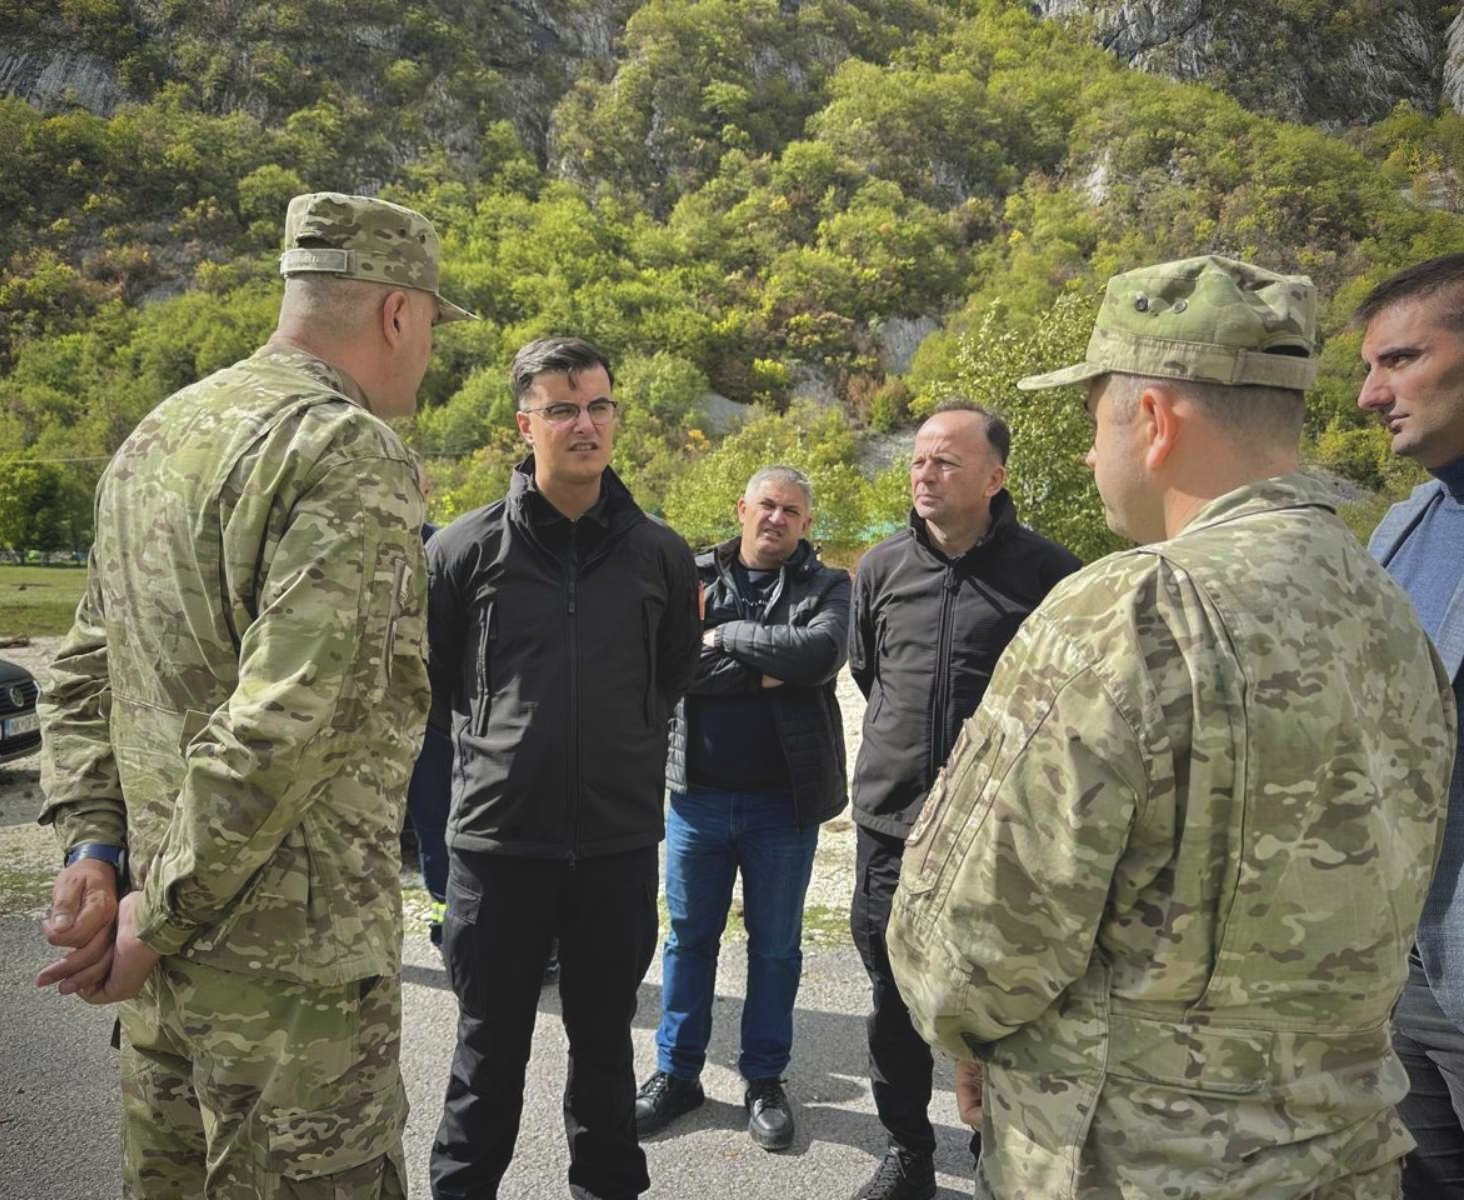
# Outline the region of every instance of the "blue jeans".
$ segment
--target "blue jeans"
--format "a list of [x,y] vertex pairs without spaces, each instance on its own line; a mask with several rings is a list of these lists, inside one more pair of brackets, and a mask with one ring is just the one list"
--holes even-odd
[[1393,1043],[1410,1076],[1410,1092],[1398,1106],[1398,1113],[1418,1145],[1404,1160],[1403,1200],[1457,1200],[1464,1195],[1464,1032],[1454,1025],[1438,1004],[1415,950],[1410,957],[1410,976],[1393,1015]]
[[729,910],[736,873],[741,871],[748,946],[747,986],[741,1026],[740,1074],[747,1080],[782,1077],[791,1057],[793,1009],[802,971],[801,937],[803,909],[817,838],[817,826],[798,827],[793,796],[788,791],[754,794],[693,787],[684,793],[672,792],[667,827],[666,892],[671,924],[663,955],[663,1010],[657,1033],[658,1069],[685,1079],[695,1079],[703,1068],[710,1036],[718,951]]

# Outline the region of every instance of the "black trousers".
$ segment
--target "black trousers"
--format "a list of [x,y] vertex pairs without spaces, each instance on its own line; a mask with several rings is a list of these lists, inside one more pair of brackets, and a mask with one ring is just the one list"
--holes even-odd
[[1410,977],[1393,1016],[1393,1045],[1408,1070],[1410,1089],[1397,1111],[1419,1145],[1404,1161],[1403,1186],[1404,1200],[1461,1200],[1464,1196],[1464,1033],[1445,1015],[1436,1000],[1416,954],[1410,961]]
[[511,1159],[521,1117],[525,1078],[544,967],[554,938],[559,938],[560,990],[569,1054],[564,1103],[571,1194],[584,1200],[630,1200],[650,1187],[645,1158],[637,1142],[634,1113],[635,1080],[630,1024],[636,1009],[637,990],[652,959],[657,935],[658,858],[655,847],[568,863],[452,850],[443,948],[459,1005],[458,1037],[442,1117],[431,1155],[432,1193],[437,1200],[492,1200]]
[[857,830],[856,882],[851,909],[851,932],[872,985],[873,1007],[867,1021],[870,1080],[877,1113],[889,1136],[890,1146],[911,1156],[929,1158],[935,1153],[935,1138],[927,1112],[932,1093],[933,1059],[930,1049],[912,1025],[907,1008],[897,990],[886,947],[886,932],[904,848],[904,839],[874,832],[861,826]]

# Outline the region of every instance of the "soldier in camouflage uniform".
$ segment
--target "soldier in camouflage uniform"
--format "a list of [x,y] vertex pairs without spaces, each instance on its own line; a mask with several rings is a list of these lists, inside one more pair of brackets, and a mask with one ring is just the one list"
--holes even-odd
[[1314,291],[1308,281],[1209,256],[1131,272],[1111,279],[1083,364],[1020,384],[1035,389],[1087,382],[1096,435],[1088,457],[1111,527],[1142,545],[1104,559],[1060,583],[1017,634],[911,833],[889,933],[890,957],[917,1028],[956,1057],[984,1063],[983,1145],[976,1195],[1044,1200],[1177,1197],[1356,1200],[1397,1195],[1399,1159],[1412,1143],[1393,1111],[1407,1079],[1389,1044],[1388,1021],[1434,864],[1456,741],[1451,686],[1403,596],[1335,516],[1330,494],[1296,469],[1303,391],[1314,380]]
[[[324,193],[298,197],[289,206],[281,271],[287,278],[278,331],[257,354],[171,396],[141,422],[111,461],[99,486],[88,588],[45,684],[42,822],[54,824],[67,862],[55,885],[47,937],[71,951],[38,978],[98,1004],[121,1000],[124,1192],[128,1197],[379,1197],[405,1194],[400,1138],[407,1105],[398,1068],[401,918],[397,841],[406,781],[421,741],[429,695],[424,660],[423,503],[408,450],[383,419],[412,413],[436,323],[468,315],[437,296],[438,235],[419,213],[377,200]],[[119,875],[132,889],[115,903]]]

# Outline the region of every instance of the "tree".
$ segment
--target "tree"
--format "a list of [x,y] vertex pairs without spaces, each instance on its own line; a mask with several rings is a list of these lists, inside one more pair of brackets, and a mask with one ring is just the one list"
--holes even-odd
[[91,531],[90,492],[76,471],[68,471],[60,464],[31,462],[15,457],[0,462],[0,545],[21,554],[29,550],[48,551],[80,548],[87,544]]

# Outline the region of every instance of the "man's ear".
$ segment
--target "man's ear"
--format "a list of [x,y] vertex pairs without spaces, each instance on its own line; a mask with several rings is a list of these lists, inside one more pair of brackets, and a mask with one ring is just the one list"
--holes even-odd
[[515,418],[517,426],[526,443],[532,447],[533,443],[533,439],[530,432],[531,426],[530,414],[520,410],[515,410]]
[[1145,467],[1151,471],[1158,469],[1174,451],[1180,435],[1181,422],[1176,412],[1178,394],[1172,389],[1160,386],[1144,387],[1138,401],[1135,417],[1139,425],[1139,436],[1143,445]]
[[987,498],[995,496],[1004,485],[1007,473],[1006,465],[998,463],[993,469],[988,479],[985,491]]
[[388,345],[394,349],[398,347],[405,335],[406,326],[412,317],[408,297],[404,291],[394,291],[389,293],[383,302],[381,310],[382,334]]

